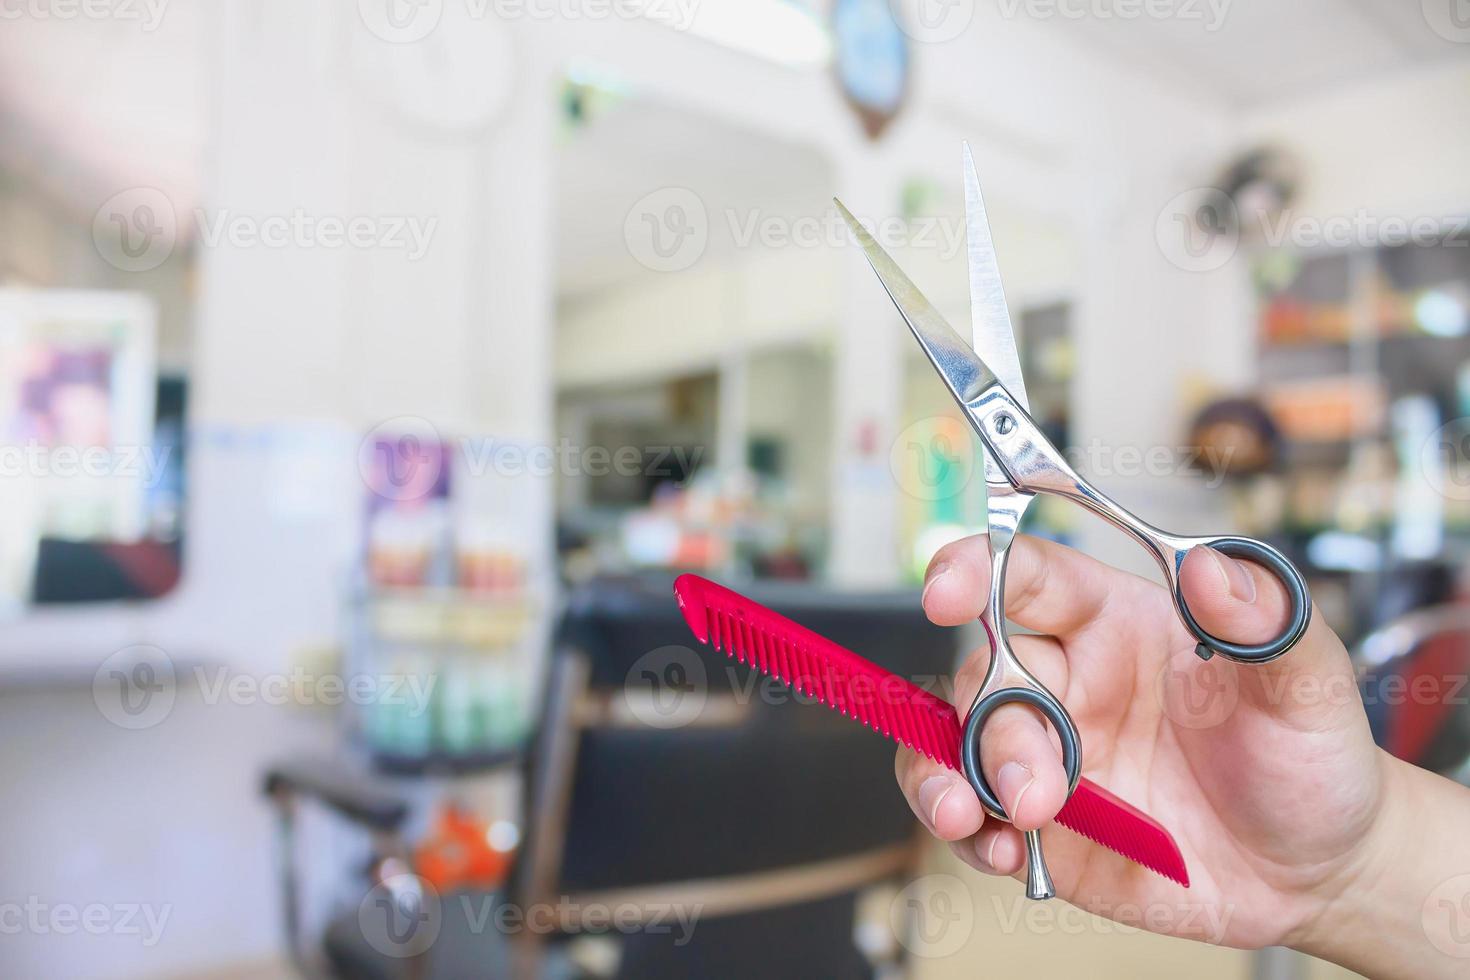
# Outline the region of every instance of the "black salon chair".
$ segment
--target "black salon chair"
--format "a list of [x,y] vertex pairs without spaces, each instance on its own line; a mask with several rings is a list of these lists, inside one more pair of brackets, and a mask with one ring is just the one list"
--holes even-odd
[[[855,941],[855,903],[864,889],[907,878],[916,866],[919,842],[915,821],[893,782],[892,744],[827,708],[795,702],[788,690],[693,642],[665,580],[600,581],[571,595],[549,673],[542,723],[525,772],[525,840],[505,892],[465,904],[443,899],[436,940],[421,956],[388,957],[365,938],[355,913],[333,922],[324,941],[336,974],[354,978],[592,975],[625,978],[869,978],[876,966]],[[755,599],[921,683],[948,675],[957,652],[954,633],[927,624],[915,593],[850,595],[786,585],[746,590]],[[558,911],[554,929],[486,930],[480,900]],[[615,930],[589,918],[608,909],[625,917]],[[693,930],[678,927],[672,908],[697,916]],[[480,925],[463,920],[465,908],[481,908]]]

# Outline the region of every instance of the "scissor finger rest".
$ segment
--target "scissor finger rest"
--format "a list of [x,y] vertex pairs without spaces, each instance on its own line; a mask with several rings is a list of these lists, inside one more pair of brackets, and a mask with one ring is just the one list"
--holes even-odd
[[[1257,664],[1271,661],[1286,653],[1304,633],[1310,620],[1311,602],[1305,581],[1297,568],[1276,549],[1258,540],[1242,537],[1218,537],[1199,540],[1198,544],[1204,544],[1230,557],[1248,560],[1264,566],[1285,588],[1290,606],[1290,619],[1282,633],[1268,642],[1259,644],[1241,644],[1229,642],[1211,634],[1200,625],[1191,612],[1183,595],[1178,576],[1174,575],[1174,601],[1182,621],[1198,641],[1196,653],[1205,660],[1216,654],[1240,662]],[[1177,561],[1182,562],[1187,550],[1178,552]]]

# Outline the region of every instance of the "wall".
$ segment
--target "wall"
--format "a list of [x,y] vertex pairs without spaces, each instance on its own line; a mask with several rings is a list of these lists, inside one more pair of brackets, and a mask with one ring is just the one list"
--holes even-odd
[[831,494],[829,460],[831,453],[831,353],[826,346],[791,345],[760,350],[751,355],[748,367],[748,428],[751,436],[777,439],[783,447],[784,479],[793,513],[805,522],[824,520]]
[[[363,431],[401,414],[428,418],[445,435],[490,433],[544,441],[550,430],[549,348],[551,297],[547,222],[553,103],[537,46],[528,43],[518,64],[519,93],[489,135],[449,138],[397,115],[374,88],[388,68],[360,61],[357,5],[315,0],[255,0],[207,7],[208,160],[200,204],[211,216],[406,214],[437,222],[424,256],[306,247],[199,246],[185,580],[161,602],[36,611],[0,629],[0,667],[8,681],[0,737],[6,747],[0,775],[25,798],[0,818],[6,849],[4,898],[168,903],[172,909],[164,943],[145,949],[124,942],[64,943],[36,933],[5,937],[5,970],[16,975],[161,976],[278,955],[281,937],[271,810],[259,793],[261,773],[272,760],[331,748],[332,725],[300,726],[290,708],[209,703],[188,679],[194,666],[254,678],[289,671],[303,647],[337,642],[365,493],[355,460]],[[147,731],[125,731],[104,721],[92,700],[92,675],[111,652],[141,642],[167,650],[181,679],[174,711]],[[551,495],[530,487],[535,506],[528,520],[548,571]]]
[[1316,217],[1351,216],[1361,208],[1376,217],[1470,215],[1470,142],[1463,138],[1470,98],[1470,68],[1453,64],[1436,66],[1388,78],[1378,77],[1284,105],[1264,107],[1241,118],[1239,140],[1285,146],[1298,159],[1306,178],[1296,208],[1299,213]]
[[[833,252],[815,249],[794,249],[782,252],[762,250],[720,263],[702,264],[675,275],[659,275],[636,279],[562,305],[557,312],[553,373],[559,386],[591,385],[641,378],[655,378],[713,368],[725,351],[819,339],[832,332],[839,267]],[[678,328],[650,330],[650,324],[672,324]]]

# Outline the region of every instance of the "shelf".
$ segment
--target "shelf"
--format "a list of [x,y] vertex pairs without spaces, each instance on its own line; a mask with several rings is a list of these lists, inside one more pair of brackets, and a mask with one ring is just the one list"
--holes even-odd
[[497,598],[459,589],[430,589],[377,590],[364,594],[361,598],[365,624],[374,636],[384,642],[408,645],[455,646],[490,652],[514,646],[523,640],[534,624],[537,605],[528,594]]
[[367,586],[362,593],[364,599],[447,604],[472,604],[478,607],[529,607],[532,602],[530,595],[523,591],[512,594],[499,593],[456,586],[384,586]]
[[1466,336],[1458,335],[1445,336],[1413,331],[1381,331],[1364,337],[1338,338],[1312,338],[1288,341],[1261,339],[1260,350],[1263,355],[1307,354],[1312,352],[1335,353],[1347,351],[1358,345],[1371,345],[1384,346],[1397,344],[1410,345],[1422,343],[1443,346],[1467,340]]
[[405,777],[462,776],[487,773],[517,765],[522,761],[524,754],[522,747],[463,753],[454,753],[438,750],[423,754],[405,754],[374,750],[369,754],[373,769],[380,774]]

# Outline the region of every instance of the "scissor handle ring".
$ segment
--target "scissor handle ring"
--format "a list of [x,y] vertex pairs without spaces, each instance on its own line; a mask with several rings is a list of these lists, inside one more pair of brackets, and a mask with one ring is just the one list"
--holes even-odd
[[1260,644],[1237,644],[1218,638],[1202,628],[1190,612],[1176,577],[1174,588],[1175,605],[1184,624],[1198,641],[1196,653],[1205,660],[1216,654],[1237,662],[1259,664],[1271,661],[1285,654],[1303,635],[1310,621],[1311,601],[1305,581],[1300,572],[1281,552],[1266,543],[1246,537],[1224,537],[1200,542],[1230,557],[1241,558],[1263,565],[1286,589],[1291,607],[1290,621],[1284,631],[1273,640]]
[[1080,740],[1075,724],[1066,710],[1056,698],[1048,692],[1031,688],[1009,687],[997,690],[979,700],[969,712],[961,742],[962,765],[965,776],[987,810],[1004,819],[1010,819],[1001,803],[988,784],[982,770],[979,754],[980,733],[987,719],[996,708],[1008,703],[1024,703],[1037,709],[1047,718],[1059,735],[1063,754],[1063,762],[1068,778],[1068,795],[1076,786],[1080,777]]

